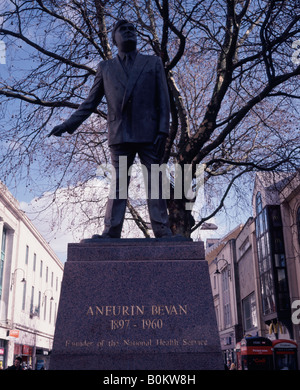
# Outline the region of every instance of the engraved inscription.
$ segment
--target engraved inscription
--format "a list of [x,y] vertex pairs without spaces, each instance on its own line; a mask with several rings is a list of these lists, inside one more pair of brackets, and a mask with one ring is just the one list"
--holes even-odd
[[[102,305],[100,304],[87,306],[84,311],[85,318],[93,321],[100,321],[108,326],[100,329],[107,329],[101,335],[98,340],[87,340],[84,334],[82,340],[65,340],[65,347],[69,349],[85,350],[96,349],[147,349],[155,348],[159,349],[163,348],[175,350],[181,349],[186,350],[203,348],[208,345],[207,339],[203,338],[190,337],[185,337],[183,332],[181,338],[167,338],[163,336],[163,329],[169,325],[173,326],[173,322],[177,317],[176,326],[180,326],[180,318],[185,317],[182,327],[183,331],[189,315],[191,311],[187,304],[177,304],[125,305]],[[134,332],[135,328],[142,332]]]
[[89,306],[86,315],[89,316],[103,316],[107,317],[130,316],[136,316],[148,314],[154,316],[162,316],[166,315],[170,316],[175,315],[188,315],[188,306],[179,304],[177,305],[154,305],[148,306],[140,305],[142,306],[134,305],[129,306],[125,305],[111,305],[103,306],[101,305]]
[[[101,305],[89,306],[86,312],[86,316],[94,318],[99,317],[108,318],[106,317],[114,318],[109,321],[110,329],[114,331],[131,329],[136,328],[147,330],[162,329],[164,325],[163,319],[158,317],[162,317],[166,318],[174,316],[188,316],[188,305],[184,304],[178,304],[164,305],[155,304],[151,305]],[[140,320],[136,320],[142,316],[147,317]]]
[[114,348],[122,346],[129,347],[153,347],[157,346],[166,347],[179,347],[202,346],[207,346],[208,344],[207,339],[170,339],[153,339],[149,338],[144,340],[136,340],[127,338],[120,341],[109,339],[108,340],[104,339],[97,341],[98,342],[84,340],[78,341],[65,340],[65,346],[67,347],[79,349],[79,348],[84,349],[89,348],[95,346],[100,349],[106,347],[110,348]]
[[127,316],[144,315],[145,310],[144,306],[133,306],[135,305],[127,306],[120,306],[122,305],[116,306],[102,306],[98,305],[100,306],[93,306],[95,307],[89,306],[89,307],[86,314],[88,315],[95,316],[93,315],[97,316],[99,315],[108,317],[109,316],[117,317],[118,316]]

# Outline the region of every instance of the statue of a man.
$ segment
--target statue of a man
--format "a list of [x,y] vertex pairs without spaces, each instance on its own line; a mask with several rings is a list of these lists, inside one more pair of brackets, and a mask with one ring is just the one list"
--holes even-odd
[[[92,236],[99,238],[120,238],[125,214],[127,199],[121,199],[122,185],[119,176],[119,157],[126,157],[128,168],[132,165],[137,153],[141,162],[148,172],[147,179],[148,208],[152,227],[155,237],[159,238],[172,236],[169,224],[166,201],[162,196],[160,187],[159,196],[155,199],[151,199],[151,165],[160,163],[169,131],[170,108],[167,84],[164,69],[161,59],[156,56],[143,55],[137,52],[137,36],[135,26],[124,19],[115,24],[112,34],[113,42],[118,47],[118,55],[113,59],[100,62],[97,71],[93,85],[88,96],[75,112],[63,123],[55,127],[49,135],[60,136],[65,132],[72,134],[94,111],[105,95],[108,108],[108,141],[110,149],[112,162],[116,172],[113,185],[116,190],[114,199],[108,199],[105,216],[105,227],[102,235]],[[129,186],[128,174],[124,186]]]

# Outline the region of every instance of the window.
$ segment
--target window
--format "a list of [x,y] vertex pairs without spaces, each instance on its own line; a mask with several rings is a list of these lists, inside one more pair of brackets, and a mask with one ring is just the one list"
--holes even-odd
[[273,265],[275,288],[276,299],[277,305],[277,312],[285,312],[289,316],[288,312],[290,309],[290,301],[288,287],[288,283],[286,265],[285,249],[284,244],[283,229],[280,209],[279,206],[269,206],[270,223],[271,241],[272,245]]
[[39,291],[38,300],[38,315],[40,318],[40,313],[41,299],[41,291]]
[[1,248],[0,267],[0,298],[2,295],[2,291],[3,277],[4,265],[6,249],[7,233],[7,231],[5,227],[3,227],[2,236]]
[[26,298],[26,282],[27,284],[26,280],[23,284],[23,291],[22,306],[22,310],[25,310]]
[[34,286],[32,286],[31,295],[30,309],[30,313],[33,313],[34,309]]
[[256,213],[259,214],[262,210],[262,201],[261,194],[259,191],[256,196]]
[[217,275],[213,275],[213,284],[215,290],[217,287]]
[[34,252],[33,263],[33,271],[37,270],[36,269],[36,255]]
[[54,319],[54,324],[55,326],[57,315],[57,303],[55,303]]
[[243,300],[242,304],[243,308],[244,324],[244,331],[247,331],[257,327],[257,322],[256,305],[254,292],[247,297]]
[[297,225],[298,235],[298,242],[300,246],[300,206],[297,211],[296,221]]
[[262,201],[261,194],[258,192],[256,196],[256,219],[255,223],[256,229],[257,251],[259,272],[260,276],[261,291],[262,305],[263,314],[267,315],[275,312],[275,307],[274,284],[272,267],[271,260],[268,217],[267,213],[267,209],[262,207]]
[[40,264],[40,277],[42,277],[43,271],[43,262],[41,259]]
[[26,266],[28,264],[29,252],[29,247],[27,244],[26,246],[25,261]]
[[49,323],[51,323],[52,315],[52,302],[50,299],[50,304],[49,319]]
[[222,292],[223,300],[224,322],[224,326],[227,327],[231,325],[231,312],[230,301],[229,282],[229,272],[227,268],[227,266],[222,272]]
[[264,316],[268,316],[276,312],[279,319],[280,316],[289,316],[289,296],[287,276],[283,231],[280,206],[276,205],[266,205],[263,209],[260,194],[258,193],[256,199],[256,208],[257,212],[256,221],[256,230],[257,250],[259,274],[261,290],[262,306],[262,311]]
[[45,294],[44,299],[44,320],[46,320],[46,316],[47,304],[47,297]]

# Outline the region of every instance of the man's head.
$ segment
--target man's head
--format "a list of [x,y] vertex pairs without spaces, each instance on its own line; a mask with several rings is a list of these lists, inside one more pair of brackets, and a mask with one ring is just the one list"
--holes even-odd
[[136,49],[137,42],[137,38],[135,26],[131,23],[124,19],[123,20],[119,20],[115,25],[112,32],[112,37],[113,43],[117,46],[119,50],[126,52],[128,52]]
[[20,367],[20,366],[22,362],[22,358],[20,357],[16,357],[15,360],[14,364],[17,368]]

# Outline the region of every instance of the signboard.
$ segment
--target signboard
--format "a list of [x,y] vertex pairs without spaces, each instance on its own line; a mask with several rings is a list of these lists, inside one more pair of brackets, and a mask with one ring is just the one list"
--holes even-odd
[[23,350],[22,348],[23,355],[32,356],[32,352],[33,348],[32,347],[27,345],[23,345]]
[[19,330],[10,330],[9,332],[9,336],[12,337],[19,338]]

